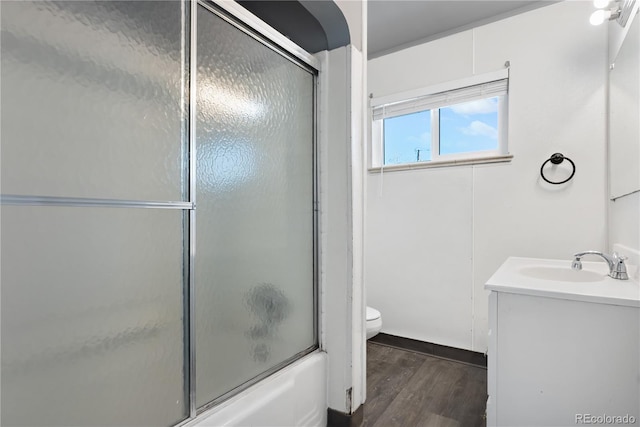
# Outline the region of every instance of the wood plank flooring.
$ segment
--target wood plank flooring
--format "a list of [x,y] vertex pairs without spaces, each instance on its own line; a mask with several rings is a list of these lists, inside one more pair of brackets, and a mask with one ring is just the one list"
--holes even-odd
[[484,368],[411,351],[386,346],[368,341],[367,346],[367,397],[364,409],[364,427],[480,427],[486,425],[485,417],[487,372]]

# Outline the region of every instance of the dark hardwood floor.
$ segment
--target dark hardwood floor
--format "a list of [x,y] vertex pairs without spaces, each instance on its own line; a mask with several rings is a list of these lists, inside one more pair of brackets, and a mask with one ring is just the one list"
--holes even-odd
[[487,372],[485,368],[440,358],[425,354],[391,347],[368,341],[367,346],[367,397],[364,409],[364,427],[473,427],[486,426],[485,411],[487,396]]

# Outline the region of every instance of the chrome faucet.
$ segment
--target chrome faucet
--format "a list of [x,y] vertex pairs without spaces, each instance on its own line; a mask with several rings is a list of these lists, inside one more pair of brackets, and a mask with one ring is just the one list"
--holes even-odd
[[621,256],[615,252],[611,256],[598,251],[585,251],[574,254],[574,259],[572,263],[571,268],[575,270],[581,270],[582,268],[581,258],[585,255],[597,255],[605,259],[609,267],[609,276],[615,279],[624,280],[628,280],[628,274],[624,262],[628,257]]

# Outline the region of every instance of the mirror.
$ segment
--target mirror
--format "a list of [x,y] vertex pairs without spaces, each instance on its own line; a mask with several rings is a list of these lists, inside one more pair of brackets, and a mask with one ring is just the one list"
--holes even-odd
[[631,25],[610,71],[609,110],[609,139],[610,149],[609,153],[610,169],[610,196],[612,200],[640,190],[640,60],[640,16],[636,16]]

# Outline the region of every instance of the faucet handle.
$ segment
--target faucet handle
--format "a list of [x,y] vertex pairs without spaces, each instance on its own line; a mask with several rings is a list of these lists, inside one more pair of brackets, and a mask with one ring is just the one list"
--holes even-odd
[[617,252],[613,252],[612,256],[613,256],[614,259],[618,260],[623,262],[624,261],[628,259],[628,257],[623,255],[618,254]]
[[610,274],[611,277],[618,279],[624,280],[628,280],[628,275],[625,263],[624,262],[628,257],[620,255],[615,251],[612,255],[616,264],[615,265]]

